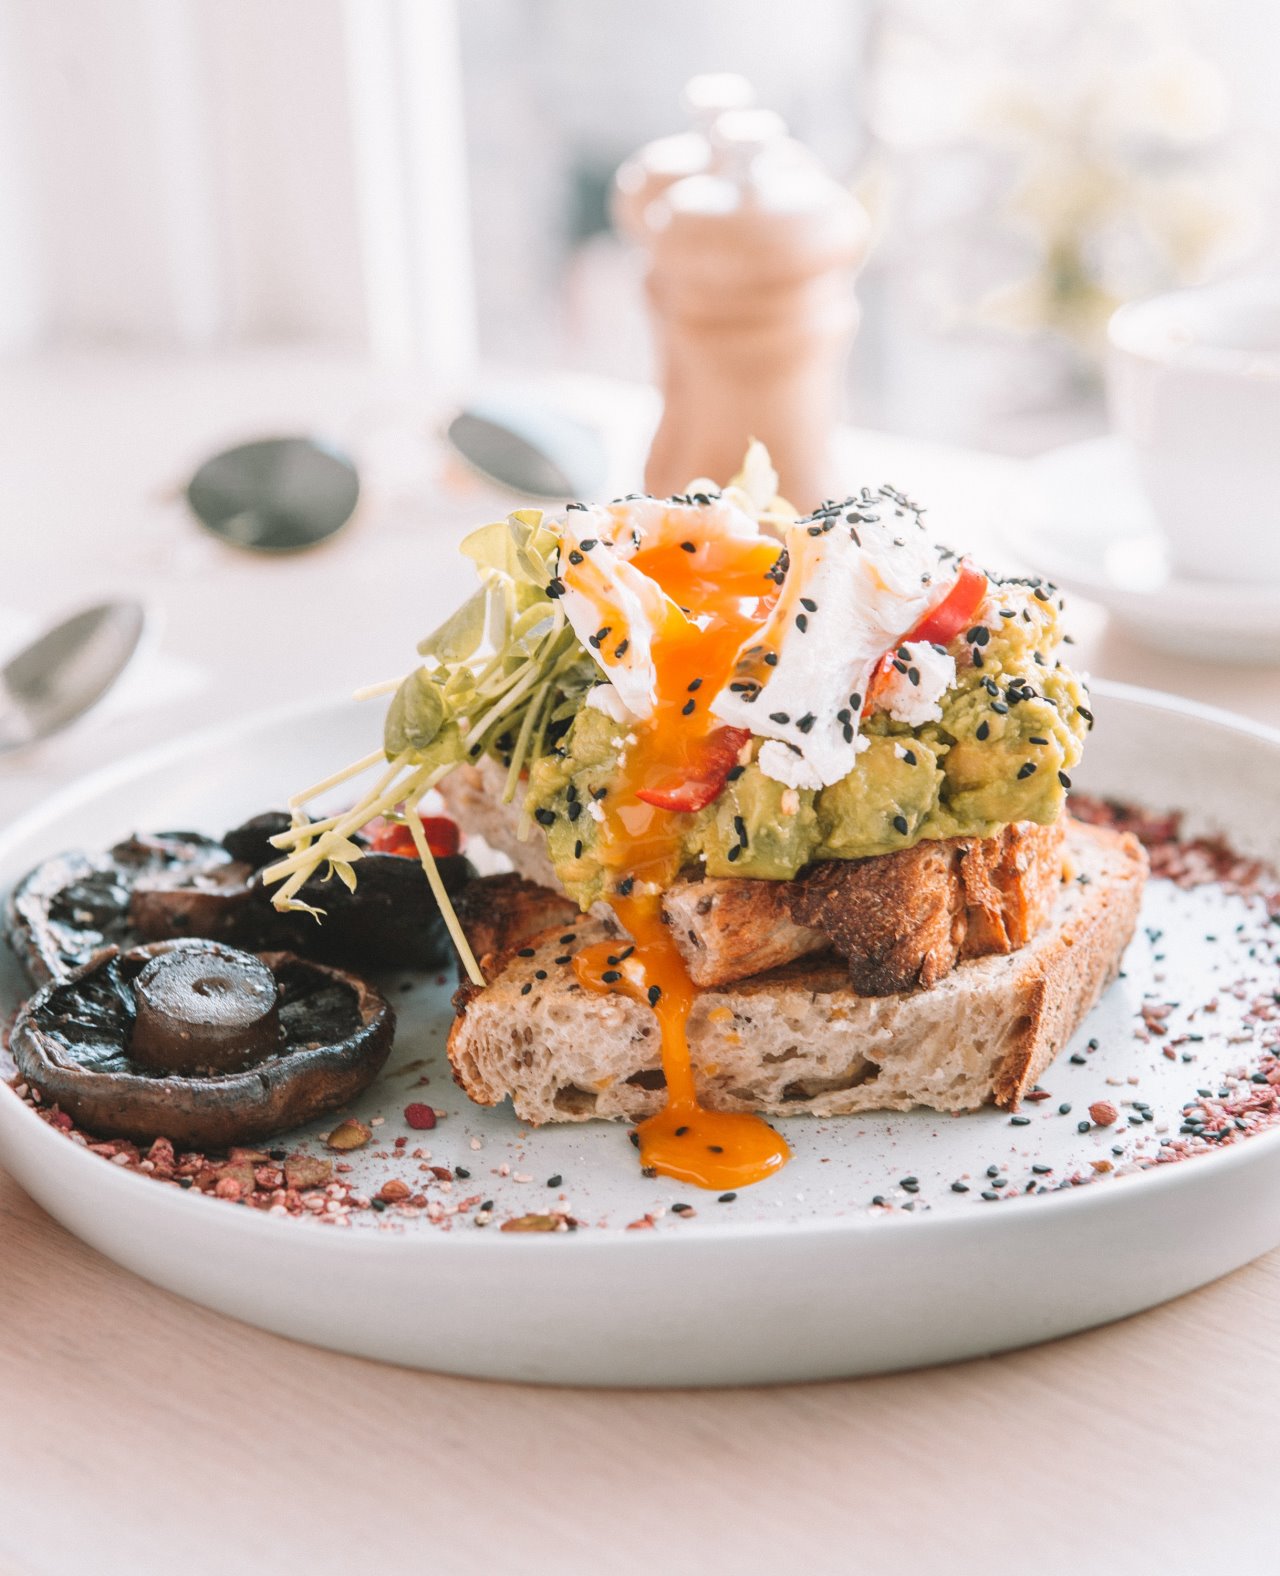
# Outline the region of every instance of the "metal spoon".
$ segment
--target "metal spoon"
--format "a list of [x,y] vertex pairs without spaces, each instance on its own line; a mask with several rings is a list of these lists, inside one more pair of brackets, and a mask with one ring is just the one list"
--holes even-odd
[[566,500],[598,497],[605,483],[609,455],[599,432],[553,406],[526,396],[492,394],[476,398],[455,416],[444,432],[445,439],[480,476],[514,493],[527,497]]
[[0,754],[40,741],[70,724],[97,703],[121,675],[134,654],[145,625],[145,609],[135,600],[121,600],[86,608],[54,626],[16,654],[0,670]]

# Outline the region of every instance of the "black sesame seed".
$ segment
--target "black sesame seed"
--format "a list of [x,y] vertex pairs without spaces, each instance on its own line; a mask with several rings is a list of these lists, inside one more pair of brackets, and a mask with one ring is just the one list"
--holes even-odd
[[1019,1126],[1030,1125],[1031,1118],[1024,1115],[1015,1115],[1010,1117],[1010,1125]]
[[1065,771],[1059,770],[1057,774],[1060,783],[1064,789],[1070,789],[1072,785],[1070,777]]
[[907,835],[909,831],[909,824],[906,817],[902,813],[894,816],[893,821],[893,825],[900,835]]
[[648,1002],[651,1007],[656,1006],[661,997],[662,993],[661,987],[655,984],[648,987],[647,996]]
[[676,1128],[674,1136],[679,1137],[687,1136],[690,1130],[690,1129],[687,1125],[683,1125]]
[[788,713],[779,711],[774,713],[769,714],[770,720],[780,725],[788,725],[790,721]]
[[574,858],[579,860],[582,856],[584,846],[582,840],[579,839],[575,841],[574,850]]
[[672,1212],[679,1214],[684,1214],[692,1212],[693,1206],[683,1201],[678,1201],[671,1205]]
[[908,765],[915,766],[917,763],[917,758],[913,751],[904,748],[902,758]]
[[518,950],[517,956],[523,958],[532,958],[535,954],[535,949],[531,947],[525,947]]
[[726,859],[730,862],[736,862],[740,856],[742,851],[742,844],[734,844],[726,852]]
[[680,545],[682,550],[691,554],[696,552],[696,545],[691,541],[682,541]]
[[744,765],[740,764],[735,764],[728,773],[726,779],[727,782],[734,782],[743,774],[746,769]]
[[690,693],[696,692],[701,686],[704,681],[699,677],[692,680],[687,686],[687,692]]
[[1049,741],[1045,738],[1040,736],[1030,736],[1028,742],[1031,744],[1041,746],[1047,745]]
[[546,969],[539,969],[535,971],[534,978],[537,980],[545,980],[548,976]]
[[570,551],[569,555],[569,562],[576,565],[584,561],[582,553],[575,549]]
[[544,826],[549,827],[553,825],[556,819],[556,813],[545,807],[540,807],[534,811],[534,819]]
[[615,650],[615,657],[621,659],[629,648],[629,639],[624,638],[619,644]]
[[989,737],[990,731],[990,724],[984,719],[979,725],[976,731],[976,738],[980,741],[984,741]]
[[465,1180],[470,1179],[471,1174],[470,1170],[462,1166],[455,1166],[454,1171],[455,1177]]
[[1071,1103],[1067,1102],[1063,1102],[1058,1107],[1058,1114],[1065,1115],[1069,1114],[1072,1109]]
[[969,1190],[969,1185],[961,1181],[954,1181],[951,1185],[951,1191],[958,1193],[967,1193]]
[[1081,1120],[1077,1125],[1077,1131],[1083,1134],[1089,1132],[1092,1124],[1086,1120]]
[[1017,778],[1021,780],[1027,778],[1036,772],[1037,768],[1036,763],[1027,761],[1018,769]]
[[729,1203],[734,1201],[738,1195],[732,1191],[719,1195],[718,1201],[722,1203]]
[[569,964],[572,960],[571,954],[564,954],[557,957],[553,960],[555,964],[563,966]]
[[807,631],[808,623],[806,614],[802,612],[796,615],[794,622],[799,631],[803,633]]
[[809,612],[817,612],[817,605],[816,601],[808,597],[801,597],[800,602],[802,607]]
[[607,984],[611,984],[616,983],[622,979],[622,973],[616,969],[606,969],[601,976],[602,981]]
[[691,715],[696,708],[696,702],[691,698],[686,702],[682,708],[682,715],[687,716]]
[[526,982],[521,988],[521,995],[528,995],[532,989],[532,982]]
[[800,732],[807,735],[810,731],[816,719],[813,713],[807,713],[797,721],[796,726]]

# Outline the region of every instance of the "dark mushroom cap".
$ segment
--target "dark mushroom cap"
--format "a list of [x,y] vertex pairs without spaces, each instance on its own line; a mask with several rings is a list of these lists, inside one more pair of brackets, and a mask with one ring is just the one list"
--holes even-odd
[[281,1037],[277,1048],[247,1069],[208,1076],[151,1073],[129,1053],[137,1015],[136,978],[153,959],[171,950],[209,947],[203,941],[176,941],[120,951],[107,948],[68,977],[50,982],[29,1001],[14,1024],[10,1048],[22,1076],[91,1133],[146,1142],[163,1135],[182,1148],[216,1149],[256,1141],[293,1128],[349,1102],[373,1081],[388,1056],[394,1032],[394,1012],[379,991],[350,973],[284,953],[262,953],[260,960],[275,976]]
[[45,860],[22,879],[9,896],[4,915],[4,933],[32,984],[39,987],[80,967],[107,945],[129,945],[137,938],[129,912],[135,885],[164,873],[171,882],[181,870],[187,877],[198,872],[207,874],[231,862],[224,846],[194,832],[174,832],[128,838],[104,854],[65,853]]
[[[282,916],[302,919],[309,928],[303,949],[308,955],[369,968],[440,968],[452,957],[452,942],[426,876],[417,859],[397,854],[373,852],[365,854],[355,867],[356,889],[351,892],[335,877],[323,881],[314,876],[301,888],[300,898],[325,912],[319,923],[309,916]],[[464,855],[451,855],[436,860],[446,892],[452,895],[477,876],[475,869]]]
[[[429,969],[444,966],[451,954],[451,940],[425,875],[415,857],[367,851],[356,866],[357,888],[351,892],[337,878],[313,876],[298,893],[302,901],[324,912],[323,920],[302,912],[278,913],[272,905],[273,888],[263,885],[260,870],[281,856],[269,839],[290,827],[290,818],[282,812],[267,812],[226,833],[222,845],[234,860],[217,868],[160,871],[135,885],[130,912],[136,935],[147,941],[201,935],[251,950],[287,950],[345,967]],[[475,869],[463,855],[452,855],[436,860],[446,891],[453,894],[475,877]]]

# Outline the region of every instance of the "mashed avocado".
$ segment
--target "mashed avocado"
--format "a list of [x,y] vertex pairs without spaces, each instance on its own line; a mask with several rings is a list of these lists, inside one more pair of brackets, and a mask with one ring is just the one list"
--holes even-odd
[[[868,745],[847,777],[819,791],[789,789],[765,775],[753,758],[707,809],[680,817],[685,864],[713,874],[787,880],[814,859],[866,857],[905,848],[925,839],[990,835],[1007,823],[1024,820],[1050,824],[1061,812],[1066,790],[1063,776],[1077,763],[1088,724],[1086,691],[1056,654],[1061,638],[1057,596],[1034,584],[993,582],[982,613],[985,641],[962,636],[948,648],[957,661],[957,684],[942,700],[942,719],[913,729],[878,711],[862,723]],[[564,886],[585,907],[603,894],[605,879],[596,851],[597,823],[592,798],[611,784],[626,728],[593,708],[583,707],[557,752],[533,764],[527,808],[546,829],[549,852]]]

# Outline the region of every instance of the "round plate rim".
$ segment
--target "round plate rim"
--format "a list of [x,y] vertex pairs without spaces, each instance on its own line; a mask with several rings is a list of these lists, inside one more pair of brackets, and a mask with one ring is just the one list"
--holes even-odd
[[[1004,1210],[969,1213],[847,1215],[796,1222],[722,1221],[711,1227],[693,1223],[676,1237],[611,1229],[572,1233],[573,1253],[609,1252],[627,1237],[627,1252],[641,1257],[670,1253],[679,1241],[688,1246],[745,1239],[754,1242],[801,1236],[862,1236],[867,1233],[985,1234],[1006,1218]],[[83,775],[0,830],[0,860],[42,824],[101,792],[218,743],[353,703],[348,696],[319,698],[263,710],[188,733]],[[55,1163],[92,1168],[100,1190],[125,1189],[118,1197],[138,1199],[137,1187],[151,1189],[154,1209],[176,1215],[194,1206],[220,1212],[206,1218],[214,1228],[280,1242],[279,1232],[298,1232],[298,1223],[255,1211],[228,1209],[222,1201],[156,1185],[152,1179],[112,1165],[68,1141],[7,1090],[0,1107],[20,1123],[26,1121],[31,1138],[64,1158]],[[1175,1192],[1194,1184],[1208,1167],[1216,1177],[1256,1161],[1280,1143],[1280,1124],[1229,1147],[1194,1157],[1194,1165],[1157,1166],[1112,1180],[1109,1186],[1065,1189],[1035,1199],[1036,1216],[1110,1209],[1114,1186]],[[352,1232],[317,1232],[307,1240],[316,1251],[336,1253],[440,1253],[461,1251],[517,1254],[527,1252],[540,1235],[496,1232]],[[1214,706],[1145,687],[1100,678],[1089,685],[1093,696],[1192,717],[1280,748],[1280,729]],[[0,1116],[0,1166],[4,1160],[3,1130],[11,1116]],[[564,1252],[570,1243],[557,1235],[556,1252]]]

